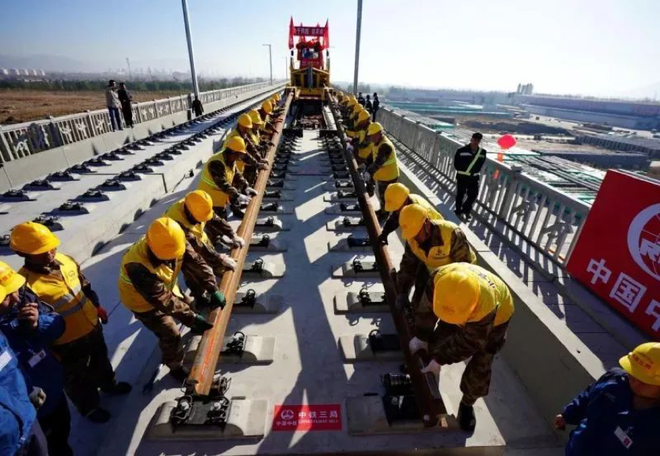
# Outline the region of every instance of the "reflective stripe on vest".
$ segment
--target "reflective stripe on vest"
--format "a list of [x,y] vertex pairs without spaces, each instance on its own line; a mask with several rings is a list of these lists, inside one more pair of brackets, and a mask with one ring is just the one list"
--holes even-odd
[[214,207],[225,207],[229,200],[229,196],[221,190],[219,188],[215,183],[209,171],[209,165],[215,161],[219,161],[224,165],[226,182],[230,185],[232,184],[235,172],[235,168],[236,162],[234,162],[231,168],[225,163],[224,150],[212,156],[205,164],[202,173],[198,189],[206,191],[212,198]]
[[54,260],[59,266],[61,277],[54,274],[44,274],[36,273],[24,267],[18,272],[26,278],[27,284],[43,302],[53,307],[56,312],[64,318],[66,325],[64,334],[53,343],[57,345],[65,344],[78,339],[90,333],[98,323],[98,312],[92,302],[88,300],[83,291],[79,276],[79,271],[77,263],[64,254],[57,253]]
[[391,149],[390,155],[384,164],[374,173],[373,178],[377,181],[385,182],[394,180],[399,176],[399,172],[396,154],[396,150],[394,146],[390,141],[390,140],[383,135],[381,140],[379,143],[372,146],[372,152],[373,160],[375,161],[378,155],[379,148],[384,144],[388,144]]
[[176,221],[181,226],[183,230],[191,233],[202,243],[211,247],[211,243],[205,231],[205,222],[195,223],[191,223],[185,213],[185,199],[181,199],[170,207],[165,213],[164,216],[168,217]]
[[118,282],[119,295],[122,302],[129,310],[138,313],[150,312],[155,308],[147,301],[142,296],[135,288],[132,283],[125,268],[127,264],[136,263],[143,265],[148,271],[157,276],[160,281],[175,295],[179,298],[183,296],[176,281],[181,270],[182,262],[182,258],[175,260],[174,269],[170,268],[167,263],[162,263],[156,266],[151,263],[145,238],[143,237],[129,248],[122,258]]
[[472,169],[475,165],[477,161],[480,157],[483,149],[479,146],[477,152],[468,167],[465,171],[457,171],[457,174],[461,175],[472,176],[471,171]]

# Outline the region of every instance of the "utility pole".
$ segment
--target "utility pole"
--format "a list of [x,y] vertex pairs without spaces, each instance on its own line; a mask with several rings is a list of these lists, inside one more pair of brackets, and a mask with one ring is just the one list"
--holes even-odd
[[358,92],[358,76],[359,64],[360,42],[361,31],[362,9],[362,0],[358,0],[357,13],[356,38],[355,62],[353,92],[356,96]]
[[273,82],[272,61],[272,48],[271,44],[263,44],[263,46],[268,46],[269,50],[269,54],[270,74],[270,83],[272,86]]
[[126,57],[127,66],[128,68],[129,80],[132,80],[132,76],[131,72],[130,61],[128,57]]
[[193,87],[194,94],[195,98],[199,98],[199,89],[195,65],[194,52],[191,33],[190,28],[188,11],[187,0],[182,0],[182,5],[184,20],[188,49]]

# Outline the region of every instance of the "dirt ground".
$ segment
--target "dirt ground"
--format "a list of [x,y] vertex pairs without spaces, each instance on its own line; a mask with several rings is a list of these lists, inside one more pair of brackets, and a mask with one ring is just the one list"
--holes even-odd
[[[46,118],[51,115],[55,117],[85,111],[105,108],[105,95],[103,91],[55,92],[24,90],[4,90],[0,91],[0,124],[11,124]],[[139,102],[181,95],[181,93],[175,92],[159,91],[161,92],[132,92],[134,102]]]

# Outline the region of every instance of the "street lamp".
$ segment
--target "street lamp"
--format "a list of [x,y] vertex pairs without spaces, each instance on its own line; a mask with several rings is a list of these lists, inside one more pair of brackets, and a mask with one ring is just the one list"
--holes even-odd
[[263,46],[268,46],[269,50],[269,54],[270,70],[270,83],[272,86],[273,82],[272,63],[272,48],[271,44],[263,44]]
[[355,64],[354,73],[354,83],[353,90],[355,96],[358,92],[358,73],[359,65],[360,43],[361,30],[362,14],[362,0],[358,0],[357,5],[357,14],[356,37]]

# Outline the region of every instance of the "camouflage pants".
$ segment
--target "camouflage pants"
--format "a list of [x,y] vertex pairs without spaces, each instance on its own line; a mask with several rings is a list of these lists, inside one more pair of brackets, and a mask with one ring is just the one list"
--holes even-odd
[[[488,339],[483,348],[475,353],[471,356],[461,379],[460,388],[463,394],[462,402],[466,405],[473,405],[478,398],[488,395],[492,371],[492,366],[495,356],[502,348],[506,340],[506,334],[508,326],[508,321],[502,324],[493,327],[489,334]],[[438,326],[445,336],[450,336],[453,331],[461,331],[460,327],[439,322]],[[430,351],[434,350],[430,347]]]
[[243,176],[249,184],[250,186],[254,187],[255,184],[257,179],[258,174],[257,167],[253,165],[250,165],[246,164],[244,170]]
[[111,364],[108,358],[108,353],[101,326],[98,326],[88,334],[80,338],[65,344],[52,346],[53,352],[60,357],[64,371],[64,384],[66,393],[81,415],[85,416],[100,406],[100,401],[98,388],[111,387],[115,381],[115,375]]
[[162,363],[172,370],[181,367],[184,356],[184,352],[181,335],[177,324],[172,317],[157,310],[153,310],[145,313],[134,313],[135,317],[158,337],[158,341],[162,356]]

